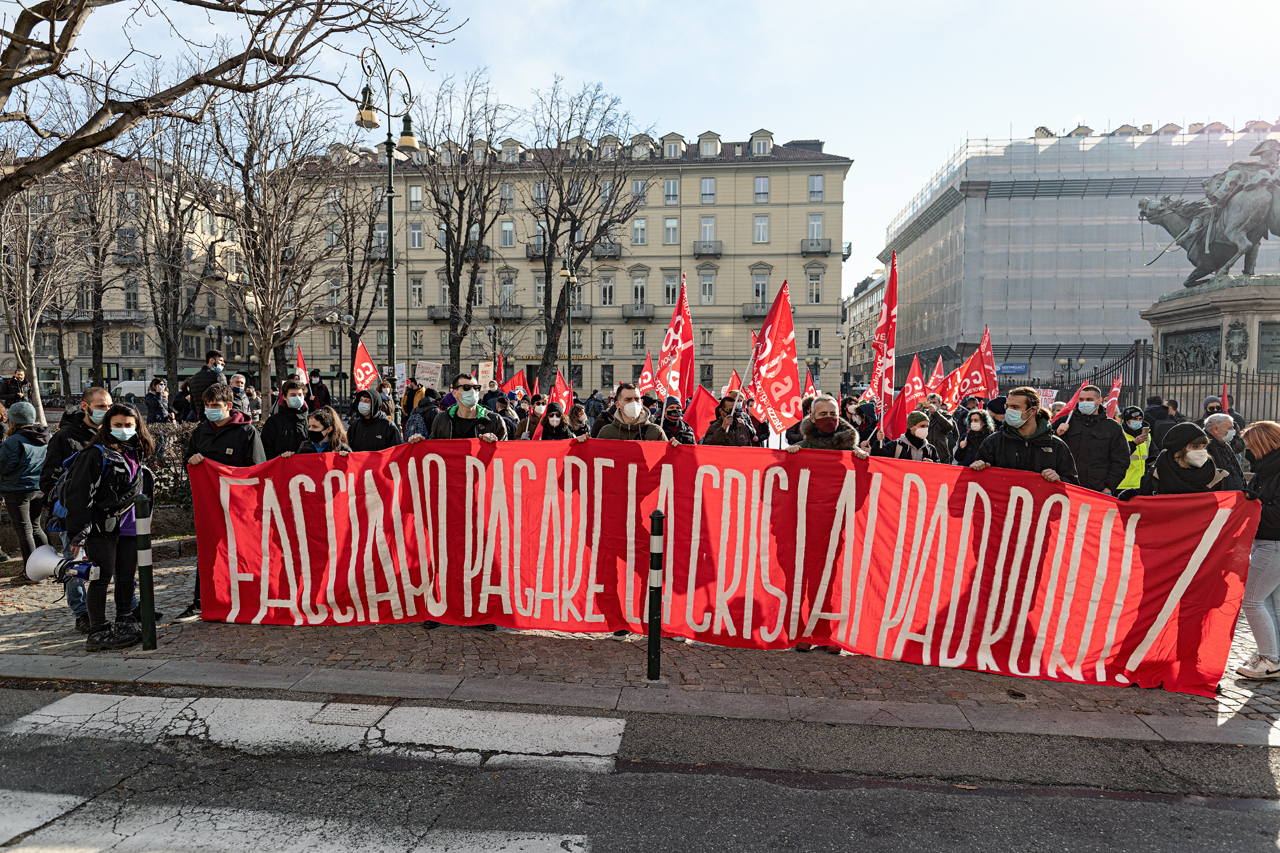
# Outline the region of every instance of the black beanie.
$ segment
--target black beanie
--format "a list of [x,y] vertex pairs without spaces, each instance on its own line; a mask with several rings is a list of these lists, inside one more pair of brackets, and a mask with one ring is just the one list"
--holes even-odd
[[1006,399],[1003,395],[990,400],[987,405],[987,410],[994,415],[1002,415],[1006,414]]
[[1208,438],[1202,427],[1192,422],[1184,422],[1175,425],[1166,432],[1161,442],[1161,447],[1172,455],[1176,454],[1194,441]]

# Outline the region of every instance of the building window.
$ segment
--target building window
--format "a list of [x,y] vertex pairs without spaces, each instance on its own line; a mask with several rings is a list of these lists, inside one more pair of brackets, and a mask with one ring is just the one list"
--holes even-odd
[[706,204],[715,204],[715,178],[701,178],[701,203]]
[[422,222],[415,222],[410,224],[409,233],[409,249],[422,249],[424,244],[424,228]]
[[570,347],[572,354],[581,355],[583,351],[583,331],[580,329],[572,329],[570,332]]
[[643,205],[647,204],[647,182],[643,180],[633,180],[632,192],[633,197],[638,205]]
[[710,389],[715,389],[714,376],[714,365],[708,364],[703,364],[699,366],[700,376],[700,384],[704,387]]
[[137,229],[132,227],[124,227],[117,230],[117,253],[121,255],[128,256],[132,255],[136,252],[137,246]]
[[601,299],[600,304],[604,307],[611,307],[615,305],[615,278],[611,275],[606,275],[601,277],[600,293]]
[[421,211],[423,207],[423,189],[422,185],[411,185],[408,189],[408,209],[411,211]]
[[821,329],[809,329],[807,332],[807,349],[812,353],[819,351],[821,347]]
[[717,154],[717,143],[713,140],[705,140],[701,142],[700,149],[700,153],[702,157],[715,157]]
[[702,216],[700,219],[700,239],[704,242],[709,242],[714,240],[715,236],[715,216]]
[[824,199],[824,176],[820,174],[808,176],[808,180],[809,202],[822,202]]
[[544,182],[537,182],[535,186],[534,200],[536,205],[543,208],[547,205],[549,197],[548,188],[548,184]]
[[632,345],[633,355],[645,351],[645,330],[641,329],[636,329],[632,331]]
[[478,275],[475,280],[474,292],[471,301],[472,306],[484,306],[484,298],[485,284],[483,275]]
[[332,307],[338,305],[342,287],[340,279],[333,279],[328,282],[328,286],[326,294],[326,305]]
[[753,141],[753,146],[752,150],[753,156],[768,156],[770,152],[770,141],[766,138],[761,138]]
[[665,157],[668,159],[676,159],[681,156],[680,147],[680,143],[676,142],[667,142],[665,148]]
[[808,238],[812,240],[820,240],[823,236],[823,214],[808,214]]
[[647,242],[647,219],[643,218],[638,218],[633,220],[632,225],[632,239],[633,245],[645,245]]
[[610,355],[613,353],[614,341],[614,333],[612,329],[601,329],[600,350],[602,355]]
[[342,332],[337,330],[330,330],[328,333],[328,349],[330,355],[338,355],[341,351],[341,346]]
[[614,369],[613,365],[601,365],[600,379],[601,387],[608,389],[612,388],[614,384]]
[[499,211],[503,213],[512,211],[514,208],[514,188],[513,184],[500,184]]
[[387,242],[387,224],[380,222],[375,225],[374,237],[373,244],[376,249],[385,249]]
[[665,188],[664,193],[664,202],[668,205],[675,205],[679,203],[679,179],[667,179],[664,184]]
[[505,277],[500,279],[500,298],[502,306],[512,306],[515,302],[515,288],[514,279],[510,277]]
[[538,222],[535,229],[534,242],[535,249],[540,253],[544,251],[546,247],[546,236],[545,232],[546,226],[544,222]]
[[388,334],[386,330],[378,330],[376,333],[376,353],[381,356],[386,356],[388,349]]
[[679,291],[679,276],[675,274],[664,274],[664,300],[663,304],[666,306],[673,306],[677,303]]
[[77,357],[86,357],[91,355],[91,335],[87,332],[77,332]]
[[423,308],[425,296],[424,278],[421,276],[410,276],[410,307],[415,308]]
[[700,303],[703,305],[711,305],[715,304],[715,273],[704,272],[700,274]]
[[632,305],[639,306],[646,304],[647,284],[647,275],[636,275],[632,277]]
[[541,308],[546,303],[545,282],[545,277],[541,275],[534,275],[535,306]]
[[766,215],[755,215],[754,222],[753,243],[765,243],[769,242],[769,217]]
[[342,227],[340,223],[333,223],[329,225],[326,234],[326,246],[329,248],[334,248],[339,246],[341,242]]
[[713,352],[713,329],[701,329],[699,332],[699,338],[700,354],[709,355]]
[[410,354],[420,356],[424,354],[425,332],[421,329],[412,329],[410,332]]
[[546,334],[545,330],[539,329],[535,331],[534,343],[536,351],[540,354],[545,350],[546,344]]
[[441,339],[440,349],[442,354],[449,355],[451,351],[450,348],[450,331],[442,331],[440,341]]
[[123,288],[124,292],[125,309],[133,311],[140,310],[140,297],[138,279],[130,277],[125,279]]
[[381,309],[386,308],[387,290],[385,282],[379,282],[377,285],[374,298],[373,307]]
[[755,203],[768,203],[769,199],[769,177],[764,176],[760,177],[756,177],[754,183],[754,199]]
[[821,304],[822,300],[822,274],[819,272],[809,272],[807,278],[807,304]]
[[753,276],[753,299],[755,304],[762,306],[768,304],[768,273],[755,273]]
[[669,245],[677,244],[679,242],[678,233],[678,218],[674,217],[664,217],[664,223],[663,240],[664,244]]
[[138,356],[145,355],[144,337],[141,332],[121,332],[121,354],[127,356]]

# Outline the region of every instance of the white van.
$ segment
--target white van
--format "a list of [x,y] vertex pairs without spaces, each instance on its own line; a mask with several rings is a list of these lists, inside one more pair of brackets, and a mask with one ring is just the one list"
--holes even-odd
[[143,404],[147,390],[147,382],[143,380],[131,380],[121,382],[111,389],[112,401],[122,401],[132,403],[139,406]]

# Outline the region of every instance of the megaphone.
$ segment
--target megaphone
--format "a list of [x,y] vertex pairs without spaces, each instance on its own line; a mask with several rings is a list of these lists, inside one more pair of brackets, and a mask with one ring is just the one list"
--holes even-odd
[[61,584],[72,576],[77,576],[84,580],[98,580],[100,572],[99,567],[90,560],[65,559],[53,545],[43,545],[36,548],[27,560],[25,570],[28,577],[33,581],[41,581],[51,577]]

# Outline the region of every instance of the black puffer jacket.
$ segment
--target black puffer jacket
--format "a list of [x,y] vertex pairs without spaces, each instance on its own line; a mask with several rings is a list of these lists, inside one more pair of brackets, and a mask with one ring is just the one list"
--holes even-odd
[[1261,502],[1261,515],[1255,538],[1268,541],[1280,540],[1280,448],[1251,463],[1255,476],[1250,486]]
[[357,415],[348,430],[348,441],[353,451],[359,452],[381,451],[401,444],[399,431],[382,409],[375,407],[368,418]]
[[1208,448],[1211,460],[1217,468],[1225,471],[1228,475],[1220,489],[1229,491],[1242,490],[1246,488],[1244,475],[1238,459],[1231,446],[1215,438],[1210,437]]
[[[1061,437],[1071,452],[1081,486],[1100,492],[1109,488],[1113,493],[1126,476],[1130,464],[1128,440],[1121,426],[1100,412],[1090,415],[1075,411],[1071,417],[1066,431]],[[1061,419],[1053,424],[1054,433],[1063,422]]]
[[189,381],[191,407],[188,416],[188,421],[200,422],[204,420],[203,395],[208,388],[216,384],[227,384],[227,380],[224,374],[206,365],[191,377]]
[[929,411],[929,425],[928,440],[936,452],[937,461],[948,465],[952,460],[952,443],[957,430],[955,422],[943,409]]
[[187,459],[198,453],[206,459],[231,466],[242,467],[260,464],[266,460],[258,430],[249,421],[247,415],[233,411],[229,422],[218,428],[204,419],[191,434],[187,449]]
[[280,408],[265,421],[261,433],[261,439],[266,459],[274,459],[284,452],[293,450],[306,439],[308,421],[310,414],[306,408],[295,410],[285,406]]
[[[62,474],[65,461],[74,454],[89,446],[95,439],[97,431],[85,423],[83,411],[78,408],[73,410],[69,409],[60,423],[58,431],[52,436],[46,449],[45,458],[39,481],[39,488],[49,500],[56,481]],[[73,412],[79,415],[68,418]]]
[[702,440],[703,445],[748,447],[759,446],[758,432],[745,417],[734,416],[728,430],[723,429],[723,416],[718,409],[715,418]]
[[[956,448],[953,459],[956,464],[963,465],[969,465],[978,459],[978,452],[984,440],[994,433],[985,431],[975,432],[970,429],[962,434]],[[965,446],[959,446],[961,441]]]
[[1006,424],[985,440],[979,448],[977,461],[981,461],[993,466],[1037,473],[1050,469],[1055,471],[1064,483],[1079,484],[1074,461],[1067,445],[1052,433],[1047,415],[1041,410],[1037,416],[1037,430],[1029,437],[1024,436],[1013,427]]
[[80,547],[91,533],[118,533],[121,519],[133,505],[132,498],[140,489],[150,495],[152,491],[151,479],[135,457],[126,462],[125,455],[116,450],[95,444],[88,447],[75,458],[65,485],[66,528],[69,544],[74,547]]
[[668,438],[677,440],[682,445],[697,445],[696,436],[691,426],[681,419],[674,421],[664,418],[659,424]]

